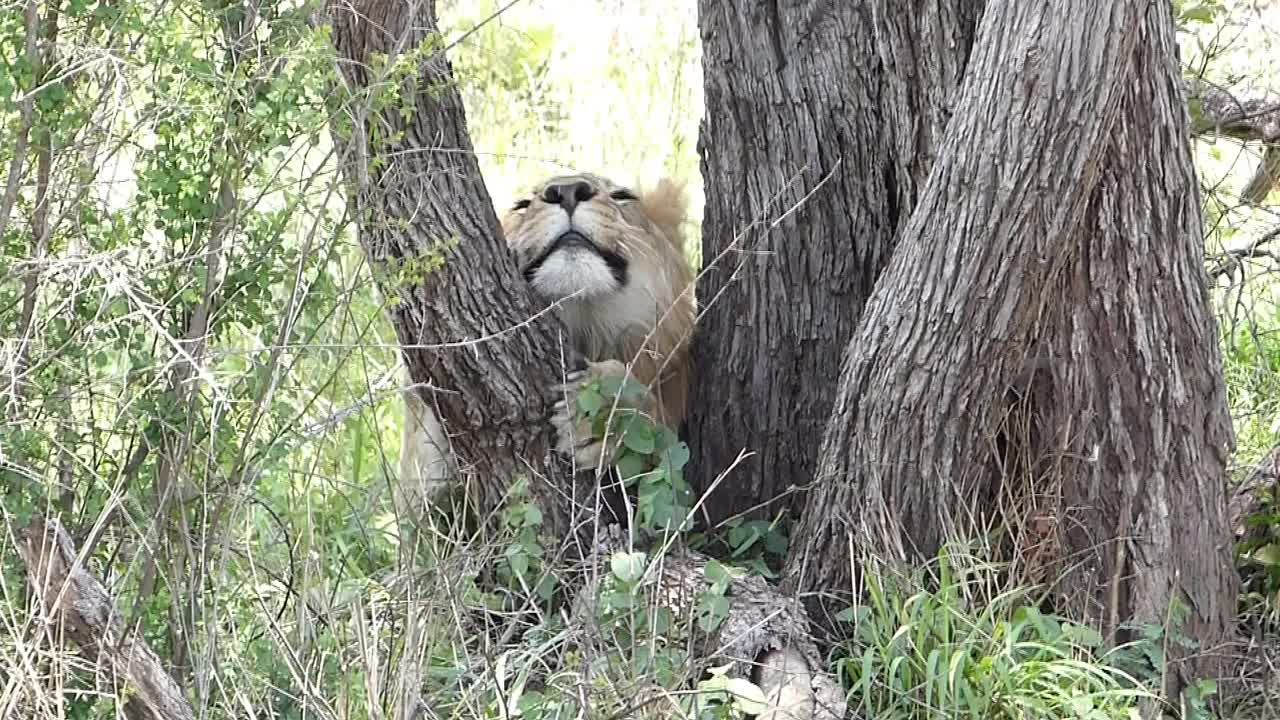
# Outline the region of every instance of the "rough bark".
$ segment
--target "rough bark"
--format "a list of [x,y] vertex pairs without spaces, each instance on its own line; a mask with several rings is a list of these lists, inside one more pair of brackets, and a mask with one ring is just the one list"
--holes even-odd
[[[1234,444],[1215,324],[1205,275],[1201,201],[1190,149],[1187,112],[1179,89],[1181,81],[1173,23],[1163,3],[1145,13],[1125,86],[1124,109],[1103,157],[1103,172],[1083,226],[1075,234],[1076,251],[1060,281],[1058,298],[1048,315],[1044,342],[1062,362],[1053,372],[1053,403],[1046,405],[1046,425],[1055,436],[1061,487],[1057,524],[1065,566],[1055,589],[1060,603],[1112,632],[1124,621],[1168,623],[1174,604],[1190,609],[1183,627],[1171,629],[1201,642],[1189,671],[1199,676],[1215,676],[1234,623],[1238,582],[1226,509],[1226,466]],[[1177,673],[1170,673],[1171,691],[1179,685]]]
[[1225,637],[1231,617],[1232,579],[1223,482],[1231,435],[1203,269],[1200,216],[1168,7],[1115,0],[1053,4],[993,2],[986,8],[958,103],[928,182],[848,347],[819,469],[785,574],[789,588],[830,592],[851,586],[849,546],[902,562],[934,554],[948,538],[970,536],[1000,521],[1015,532],[1014,558],[1050,566],[1062,559],[1058,598],[1069,609],[1112,630],[1123,621],[1166,623],[1172,600],[1191,605],[1191,617],[1180,631],[1210,646]]
[[84,566],[68,533],[57,520],[37,519],[22,531],[18,551],[25,564],[29,583],[45,614],[45,619],[55,639],[68,638],[101,668],[100,674],[106,676],[106,686],[119,688],[120,696],[128,698],[123,707],[125,717],[131,720],[191,720],[196,716],[182,690],[164,668],[159,659],[136,630],[126,630],[123,621],[106,589]]
[[694,350],[694,374],[687,431],[694,457],[690,474],[695,488],[703,492],[745,451],[754,453],[707,499],[706,508],[712,522],[748,510],[767,515],[781,507],[797,507],[791,488],[811,478],[839,367],[831,360],[843,351],[877,277],[890,256],[899,219],[909,214],[940,142],[968,52],[981,1],[961,0],[939,3],[927,14],[897,3],[747,2],[740,0],[700,0],[706,114],[699,141],[706,192],[703,231],[704,270],[696,290],[703,309]]
[[573,502],[557,481],[571,475],[553,451],[550,386],[564,380],[558,359],[571,366],[577,363],[556,319],[540,311],[508,252],[466,130],[464,107],[452,80],[452,69],[442,49],[425,46],[439,35],[432,1],[369,0],[355,3],[335,0],[328,4],[342,77],[355,98],[375,90],[388,79],[379,54],[395,59],[428,47],[407,79],[399,82],[400,102],[353,103],[351,138],[336,133],[357,209],[360,240],[386,295],[394,299],[391,317],[403,349],[404,361],[423,401],[436,410],[456,456],[470,503],[483,518],[499,507],[516,476],[525,475],[548,516],[547,527],[561,537],[568,530]]

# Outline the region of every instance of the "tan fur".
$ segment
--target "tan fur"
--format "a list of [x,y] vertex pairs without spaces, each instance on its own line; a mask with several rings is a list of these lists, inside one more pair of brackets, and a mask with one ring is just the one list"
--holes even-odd
[[[588,374],[595,376],[627,372],[651,389],[641,408],[677,430],[686,412],[689,376],[688,348],[694,323],[693,272],[684,252],[683,226],[688,205],[683,187],[666,179],[634,200],[613,194],[630,192],[609,180],[589,173],[550,178],[530,189],[502,219],[504,234],[522,272],[529,270],[566,231],[573,230],[586,237],[595,248],[626,260],[626,283],[615,286],[599,270],[604,262],[590,252],[554,266],[550,258],[534,268],[534,293],[555,304],[576,348],[588,361]],[[401,482],[415,488],[411,495],[430,495],[453,474],[442,427],[424,414],[432,411],[418,397],[407,397]],[[561,451],[573,455],[580,465],[596,465],[614,453],[591,438],[587,428],[572,423],[573,395],[586,376],[568,383],[564,408],[555,418]],[[546,201],[548,187],[573,187],[586,182],[592,196],[577,203],[571,216],[560,204]],[[551,257],[564,258],[561,250]]]
[[566,185],[580,180],[589,183],[597,193],[575,210],[574,218],[588,228],[593,241],[602,248],[618,253],[629,261],[630,286],[639,292],[624,292],[610,298],[564,299],[561,314],[577,348],[591,362],[615,360],[629,366],[633,376],[657,394],[653,409],[660,421],[676,427],[684,418],[688,378],[687,348],[694,320],[692,289],[693,274],[684,252],[681,227],[686,215],[686,200],[682,189],[667,179],[635,201],[614,201],[609,194],[624,189],[606,179],[591,175],[553,177],[537,186],[528,194],[529,208],[509,212],[503,222],[507,238],[523,269],[554,240],[562,226],[564,211],[539,199],[548,185]]

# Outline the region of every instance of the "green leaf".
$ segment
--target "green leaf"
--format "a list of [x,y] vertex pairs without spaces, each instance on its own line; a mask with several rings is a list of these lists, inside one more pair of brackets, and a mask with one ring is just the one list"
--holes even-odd
[[653,426],[649,423],[637,418],[628,425],[623,436],[623,442],[626,447],[634,452],[646,455],[652,453],[655,448],[655,439]]
[[1183,20],[1189,22],[1212,23],[1217,12],[1216,8],[1206,4],[1201,4],[1183,11],[1181,16]]
[[1063,635],[1076,644],[1082,647],[1089,648],[1098,648],[1102,646],[1103,642],[1103,637],[1094,629],[1086,626],[1067,623],[1062,626]]
[[534,592],[544,601],[550,600],[554,593],[558,584],[557,580],[552,574],[545,574],[539,578]]
[[750,681],[743,678],[729,678],[724,689],[732,696],[732,704],[739,711],[747,715],[758,715],[769,706],[763,690]]
[[526,525],[533,526],[537,526],[541,525],[543,517],[541,510],[536,504],[530,503],[526,503],[524,511],[524,521]]
[[702,611],[698,619],[698,627],[703,631],[709,633],[714,631],[728,615],[730,604],[728,598],[721,595],[704,596],[701,605]]
[[704,573],[708,580],[714,585],[722,583],[727,584],[732,580],[732,576],[728,570],[719,562],[713,559],[709,559],[705,567]]
[[1260,564],[1272,567],[1280,566],[1280,544],[1272,543],[1261,547],[1253,551],[1250,555],[1250,559]]
[[507,554],[507,561],[513,575],[519,577],[526,575],[529,569],[529,559],[528,555],[521,551],[517,550],[517,552]]
[[625,483],[638,477],[649,471],[645,456],[631,452],[624,452],[615,463],[623,482]]
[[669,474],[683,468],[690,458],[690,452],[687,444],[682,442],[668,447],[661,453],[661,460],[662,468]]
[[612,574],[621,581],[628,584],[634,584],[644,575],[646,556],[644,552],[635,552],[631,553],[619,552],[611,555],[610,564]]
[[579,409],[588,415],[593,415],[599,411],[604,405],[604,399],[602,395],[589,385],[580,389],[576,397],[576,401]]

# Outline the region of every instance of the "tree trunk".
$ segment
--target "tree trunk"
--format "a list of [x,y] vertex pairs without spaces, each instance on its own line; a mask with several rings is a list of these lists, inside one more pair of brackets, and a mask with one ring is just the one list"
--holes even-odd
[[849,547],[905,562],[932,555],[951,537],[970,537],[1001,521],[1014,531],[1016,557],[1033,556],[1065,607],[1113,631],[1124,621],[1166,623],[1173,601],[1192,609],[1183,631],[1209,649],[1229,631],[1234,595],[1223,487],[1231,434],[1203,268],[1200,213],[1168,7],[1129,1],[1054,4],[994,2],[987,5],[957,104],[928,181],[846,352],[819,469],[785,574],[790,589],[835,592],[851,587]]
[[[422,88],[404,88],[411,109],[407,122],[394,102],[371,118],[356,116],[354,138],[340,142],[360,216],[361,243],[388,293],[399,299],[392,314],[412,380],[438,388],[431,401],[450,433],[450,444],[477,490],[480,511],[494,511],[516,475],[533,473],[541,482],[534,485],[552,532],[563,535],[576,527],[572,515],[586,491],[576,484],[574,496],[556,489],[555,478],[569,477],[568,467],[552,458],[547,388],[557,381],[558,325],[542,317],[508,253],[473,156],[461,102],[450,81],[450,68],[442,53],[432,52],[414,75]],[[732,675],[745,677],[755,672],[772,709],[763,717],[835,720],[844,716],[843,694],[805,631],[810,625],[805,609],[756,577],[734,582],[724,626],[705,641],[705,654],[694,663],[733,659]],[[378,52],[393,56],[420,46],[436,28],[431,3],[405,4],[397,0],[367,0],[353,9],[336,0],[329,5],[344,78],[353,91],[374,87],[381,80],[368,65]],[[663,591],[659,600],[678,613],[690,614],[691,600],[708,587],[702,556],[690,553],[664,559],[653,579]],[[632,544],[621,526],[601,523],[600,533],[573,553],[598,564]],[[444,260],[424,276],[413,267],[408,278],[394,276],[407,259],[431,258],[435,253]],[[412,689],[401,689],[398,705],[413,707]],[[499,338],[467,343],[457,342],[477,334]],[[438,248],[448,238],[459,238],[456,247]],[[423,347],[447,343],[460,347]]]
[[690,473],[694,487],[703,492],[746,450],[754,453],[707,499],[706,508],[713,522],[747,510],[766,515],[781,507],[799,508],[790,489],[813,477],[819,441],[829,415],[840,357],[878,276],[890,257],[900,218],[910,214],[946,127],[950,103],[964,69],[981,1],[951,0],[925,14],[895,3],[747,2],[740,0],[700,0],[706,113],[699,142],[706,193],[703,229],[704,270],[696,290],[703,311],[693,352],[694,371],[687,433],[694,456]]
[[[572,496],[557,487],[557,479],[570,477],[567,467],[553,452],[550,387],[564,380],[555,360],[571,366],[578,362],[556,319],[540,311],[508,252],[466,130],[464,109],[436,31],[436,19],[432,1],[370,0],[354,3],[334,0],[328,6],[344,81],[353,95],[369,92],[379,96],[370,101],[355,102],[349,138],[336,131],[358,217],[360,241],[386,295],[394,299],[391,314],[411,379],[429,388],[416,391],[440,419],[466,484],[469,501],[483,518],[500,506],[515,478],[524,475],[548,516],[546,528],[560,537],[568,530]],[[407,75],[393,67],[408,62]]]

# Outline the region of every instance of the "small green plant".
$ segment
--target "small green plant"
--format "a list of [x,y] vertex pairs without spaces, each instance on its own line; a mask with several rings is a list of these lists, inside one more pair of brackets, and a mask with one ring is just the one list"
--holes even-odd
[[555,576],[545,570],[544,552],[539,536],[543,520],[542,512],[536,503],[529,497],[527,479],[521,477],[513,485],[511,493],[512,501],[503,512],[503,527],[513,535],[503,553],[497,569],[498,578],[511,590],[531,593],[544,602],[550,600],[556,589],[557,583]]
[[698,683],[698,692],[692,695],[686,703],[693,717],[697,720],[727,720],[745,715],[758,715],[769,706],[763,690],[753,683],[743,678],[732,678],[727,676],[728,665],[708,669],[709,678],[702,680]]
[[596,617],[609,639],[605,644],[611,668],[625,677],[647,677],[664,686],[672,686],[680,681],[689,658],[685,644],[680,641],[683,634],[669,608],[652,602],[648,592],[650,588],[644,581],[650,557],[644,552],[617,552],[610,559],[610,573],[603,578],[596,599]]
[[704,568],[704,574],[709,584],[708,588],[698,594],[696,611],[698,626],[704,632],[713,632],[728,617],[730,603],[726,593],[731,582],[735,579],[743,577],[746,573],[741,569],[725,565],[711,558]]
[[1211,24],[1226,10],[1221,0],[1172,0],[1172,7],[1176,25],[1181,30],[1186,30],[1192,23]]
[[776,578],[779,570],[786,558],[789,542],[784,514],[780,514],[772,520],[733,518],[724,521],[723,529],[708,533],[700,532],[691,533],[688,539],[690,547],[714,556],[724,558],[752,573],[767,578]]
[[867,602],[847,609],[840,618],[853,625],[852,639],[838,668],[849,693],[850,705],[867,717],[913,719],[942,717],[1022,720],[1067,718],[1118,719],[1133,717],[1135,699],[1145,693],[1131,677],[1096,659],[1103,640],[1096,631],[1039,612],[1022,590],[995,592],[995,567],[973,561],[955,562],[960,556],[944,550],[938,558],[936,577],[928,578],[922,571],[906,577],[871,571],[862,578]]
[[[1171,604],[1163,624],[1153,623],[1125,623],[1120,627],[1134,636],[1133,640],[1110,650],[1104,657],[1108,663],[1148,686],[1161,687],[1168,668],[1167,656],[1170,646],[1176,646],[1184,650],[1195,651],[1199,643],[1181,632],[1189,613],[1188,605],[1176,599]],[[1193,682],[1182,690],[1180,716],[1185,720],[1209,720],[1215,716],[1208,707],[1209,699],[1217,693],[1217,682],[1209,678],[1203,678]]]
[[591,421],[595,438],[620,438],[621,447],[614,463],[624,487],[636,491],[636,526],[640,529],[661,533],[682,531],[688,528],[692,509],[692,492],[682,472],[690,456],[689,449],[671,428],[656,423],[630,405],[643,398],[648,389],[630,377],[604,376],[584,384],[577,396],[577,407],[582,416]]

